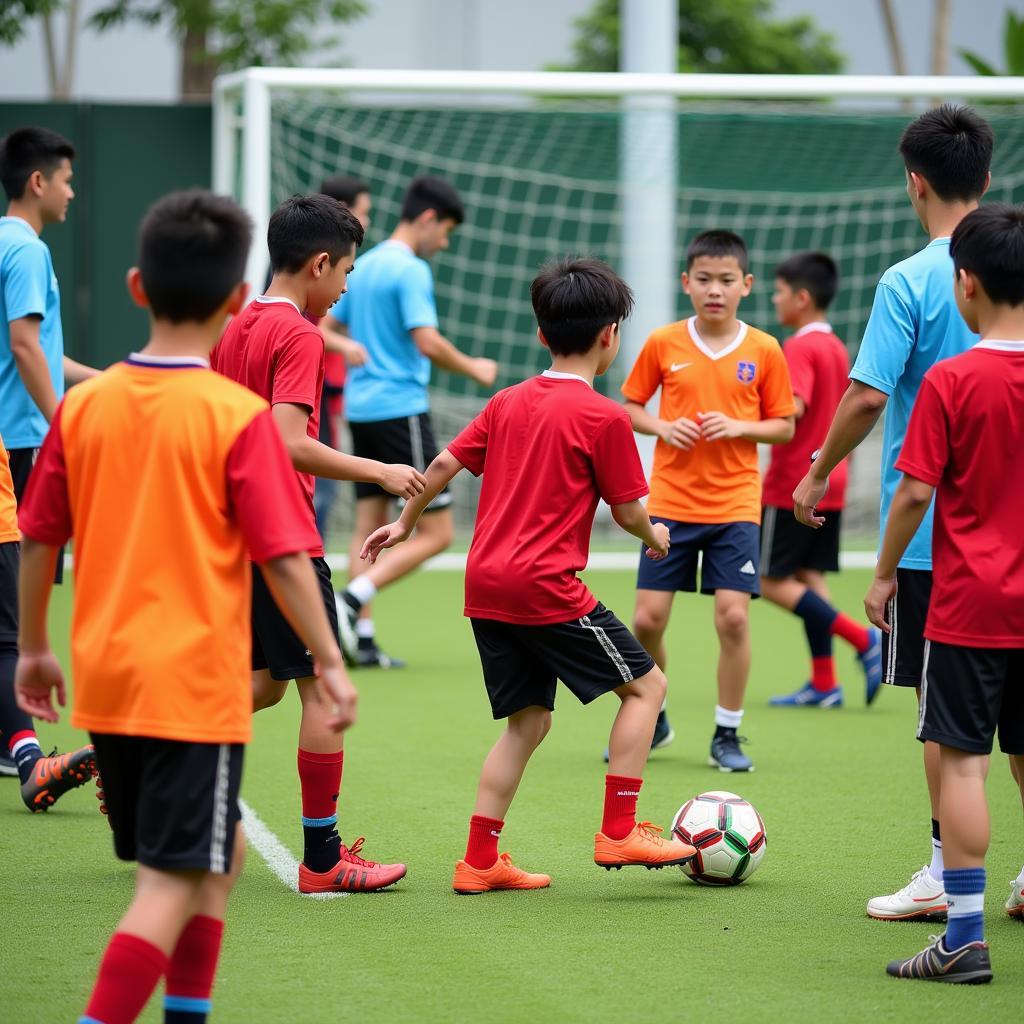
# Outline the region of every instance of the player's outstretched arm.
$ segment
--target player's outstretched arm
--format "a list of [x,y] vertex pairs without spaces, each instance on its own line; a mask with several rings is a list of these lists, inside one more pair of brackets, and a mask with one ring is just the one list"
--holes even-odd
[[270,559],[261,563],[261,570],[275,601],[314,658],[323,701],[332,708],[329,724],[336,731],[347,729],[356,719],[357,692],[347,675],[338,645],[324,609],[321,593],[309,557],[304,553],[295,553]]
[[653,523],[639,500],[610,506],[613,518],[620,528],[641,540],[647,546],[646,555],[653,560],[660,560],[666,556],[670,545],[668,528],[662,523]]
[[434,327],[417,327],[410,332],[417,349],[439,368],[468,377],[484,388],[489,388],[493,385],[497,375],[498,364],[492,359],[470,357],[459,350]]
[[374,563],[381,550],[394,546],[410,536],[425,508],[464,467],[448,449],[444,449],[432,462],[426,472],[426,486],[420,494],[407,502],[398,520],[375,531],[365,541],[360,551],[360,558]]
[[55,691],[59,707],[65,706],[66,694],[63,673],[49,645],[47,629],[47,611],[60,549],[25,537],[21,544],[19,583],[19,655],[15,676],[15,690],[18,706],[31,716],[50,722],[58,721],[58,713],[52,701]]

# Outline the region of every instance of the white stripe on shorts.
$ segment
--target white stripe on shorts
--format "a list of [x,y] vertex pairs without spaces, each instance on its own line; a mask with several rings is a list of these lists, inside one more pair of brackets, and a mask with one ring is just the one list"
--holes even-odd
[[919,711],[919,721],[916,736],[920,740],[924,724],[927,700],[927,680],[931,641],[926,639],[924,647],[923,664],[920,688]]
[[763,576],[769,575],[768,573],[776,523],[777,508],[773,506],[768,506],[764,509],[759,573]]
[[887,603],[886,609],[888,621],[890,625],[890,632],[888,640],[888,655],[885,668],[884,684],[895,685],[896,681],[897,647],[897,612],[898,606],[897,599],[894,595]]
[[618,650],[602,628],[592,624],[589,616],[584,616],[578,620],[581,627],[592,631],[603,649],[618,670],[624,682],[632,681],[634,677],[629,667]]
[[219,746],[213,804],[213,814],[211,828],[210,870],[215,873],[223,874],[227,873],[226,853],[230,747],[226,743]]
[[413,463],[413,467],[421,472],[425,471],[424,454],[421,428],[420,421],[418,416],[409,416],[408,421],[410,435],[411,455]]

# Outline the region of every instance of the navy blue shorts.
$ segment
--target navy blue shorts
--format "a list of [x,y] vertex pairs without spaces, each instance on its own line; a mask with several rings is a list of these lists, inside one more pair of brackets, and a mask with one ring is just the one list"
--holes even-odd
[[663,523],[669,528],[671,545],[668,556],[659,562],[648,559],[642,550],[637,582],[637,589],[695,592],[697,588],[698,555],[702,556],[700,593],[711,594],[720,589],[736,591],[759,596],[760,529],[758,524],[746,522],[715,524],[685,523],[653,516],[651,521]]

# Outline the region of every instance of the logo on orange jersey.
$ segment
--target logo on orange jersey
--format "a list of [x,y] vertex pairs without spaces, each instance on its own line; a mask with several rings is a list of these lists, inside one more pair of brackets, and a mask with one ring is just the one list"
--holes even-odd
[[754,380],[756,372],[756,364],[749,362],[741,361],[737,363],[737,377],[742,383],[749,384]]

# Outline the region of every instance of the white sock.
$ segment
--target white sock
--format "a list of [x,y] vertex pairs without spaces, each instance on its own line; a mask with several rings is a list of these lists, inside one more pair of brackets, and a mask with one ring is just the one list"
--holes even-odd
[[943,875],[944,865],[942,847],[942,842],[932,837],[932,856],[931,863],[929,867],[929,874],[933,880],[940,885],[944,885]]
[[377,587],[365,574],[356,577],[346,586],[346,592],[352,596],[361,606],[371,601],[377,592]]
[[744,712],[742,709],[734,711],[726,709],[722,706],[716,705],[715,710],[715,725],[724,728],[736,729],[740,726]]
[[375,637],[375,624],[372,618],[357,618],[355,626],[355,630],[356,634],[360,639],[367,638],[371,639]]

